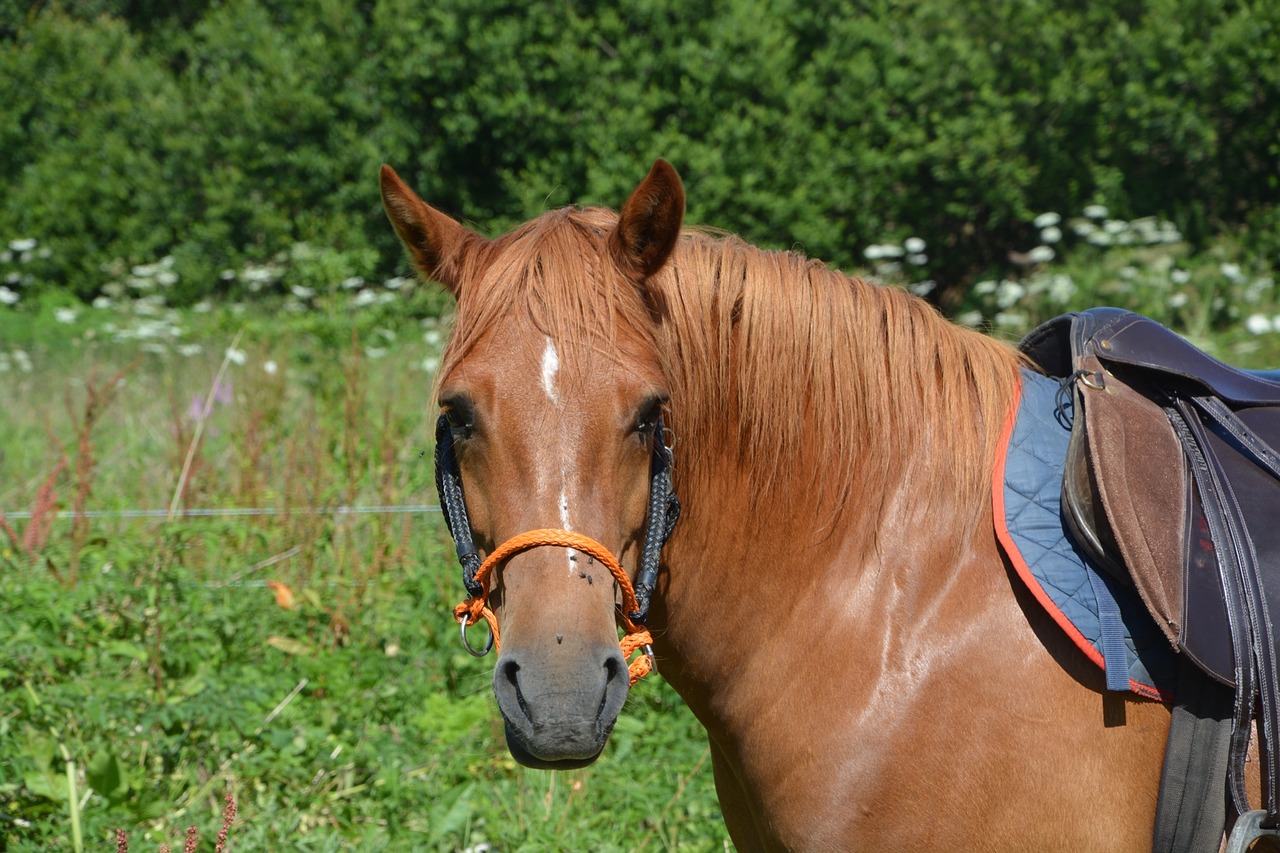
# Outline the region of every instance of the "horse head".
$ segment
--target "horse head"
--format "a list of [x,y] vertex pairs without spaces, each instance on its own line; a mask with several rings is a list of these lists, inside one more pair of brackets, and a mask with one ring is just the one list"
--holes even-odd
[[[485,579],[488,605],[501,630],[493,684],[512,755],[527,767],[580,767],[597,759],[629,692],[628,665],[618,643],[617,621],[629,624],[623,603],[644,549],[655,446],[661,448],[660,415],[669,395],[654,337],[663,302],[650,281],[671,255],[680,233],[685,194],[673,167],[659,160],[618,213],[596,209],[551,211],[496,240],[486,239],[423,202],[387,165],[381,169],[381,193],[386,213],[422,276],[442,283],[458,303],[455,330],[443,355],[435,389],[465,497],[465,515],[478,552],[491,554],[524,532],[551,529],[587,537],[608,552],[553,544],[518,551],[497,561]],[[616,578],[604,564],[615,554],[621,567]]]

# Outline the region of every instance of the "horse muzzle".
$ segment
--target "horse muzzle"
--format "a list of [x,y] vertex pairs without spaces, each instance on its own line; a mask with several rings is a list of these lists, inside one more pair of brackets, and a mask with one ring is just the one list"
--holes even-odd
[[509,750],[518,763],[541,769],[570,769],[589,765],[600,756],[630,690],[627,664],[617,645],[591,650],[573,660],[563,660],[561,655],[522,656],[506,652],[499,658],[494,676],[494,690],[504,721]]

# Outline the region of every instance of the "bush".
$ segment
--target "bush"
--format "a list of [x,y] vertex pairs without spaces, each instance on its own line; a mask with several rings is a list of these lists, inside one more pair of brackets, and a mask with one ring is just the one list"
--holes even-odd
[[0,238],[35,237],[54,253],[40,281],[90,297],[104,284],[103,263],[146,264],[172,254],[182,296],[192,300],[237,286],[221,271],[277,258],[299,243],[328,247],[347,260],[346,277],[405,267],[379,209],[373,178],[379,162],[390,162],[434,204],[496,231],[564,202],[619,204],[655,156],[671,159],[689,184],[690,220],[731,229],[760,244],[800,247],[842,266],[854,266],[867,244],[917,235],[931,246],[926,270],[951,291],[1003,265],[1009,249],[1032,246],[1034,214],[1102,202],[1124,219],[1155,214],[1171,219],[1196,246],[1221,230],[1268,219],[1280,195],[1280,5],[1203,0],[1062,4],[1041,0],[995,5],[975,0],[919,0],[911,4],[747,0],[698,8],[672,0],[609,5],[485,0],[380,0],[358,4],[240,0],[183,7],[101,0],[76,17],[56,9],[31,11],[0,45],[0,70],[17,94],[0,105],[0,174],[12,191],[0,202]]

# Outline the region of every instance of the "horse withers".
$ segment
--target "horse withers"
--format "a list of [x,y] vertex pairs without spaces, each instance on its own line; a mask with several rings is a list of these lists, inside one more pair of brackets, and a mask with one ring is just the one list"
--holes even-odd
[[[707,729],[718,797],[738,850],[1149,850],[1169,711],[1161,701],[1104,691],[1103,675],[1047,615],[1014,571],[994,532],[991,473],[1025,365],[1012,347],[949,323],[922,299],[842,274],[795,253],[763,251],[736,238],[682,228],[684,192],[674,168],[659,160],[617,213],[597,208],[553,210],[491,241],[422,202],[387,166],[380,177],[385,210],[421,274],[444,285],[457,301],[455,330],[443,354],[436,390],[465,508],[467,554],[503,556],[485,565],[461,619],[491,618],[501,634],[493,684],[513,757],[534,767],[576,767],[597,759],[627,695],[629,678],[617,625],[651,643],[658,667]],[[647,619],[632,624],[633,585],[654,525],[654,452],[669,440],[675,449],[674,478],[685,516],[665,547]],[[499,551],[528,531],[555,535]]]

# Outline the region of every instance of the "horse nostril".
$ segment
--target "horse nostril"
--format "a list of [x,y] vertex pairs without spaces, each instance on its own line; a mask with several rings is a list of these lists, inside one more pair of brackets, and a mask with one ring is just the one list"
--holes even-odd
[[503,675],[510,684],[518,689],[517,677],[520,667],[518,663],[512,660],[502,663],[501,668]]
[[621,671],[621,666],[617,656],[608,656],[604,662],[604,667],[606,671],[606,681],[610,682],[616,679]]
[[524,715],[526,719],[533,720],[518,681],[518,674],[521,668],[515,660],[509,660],[499,665],[500,673],[510,686],[513,692],[519,708]]

